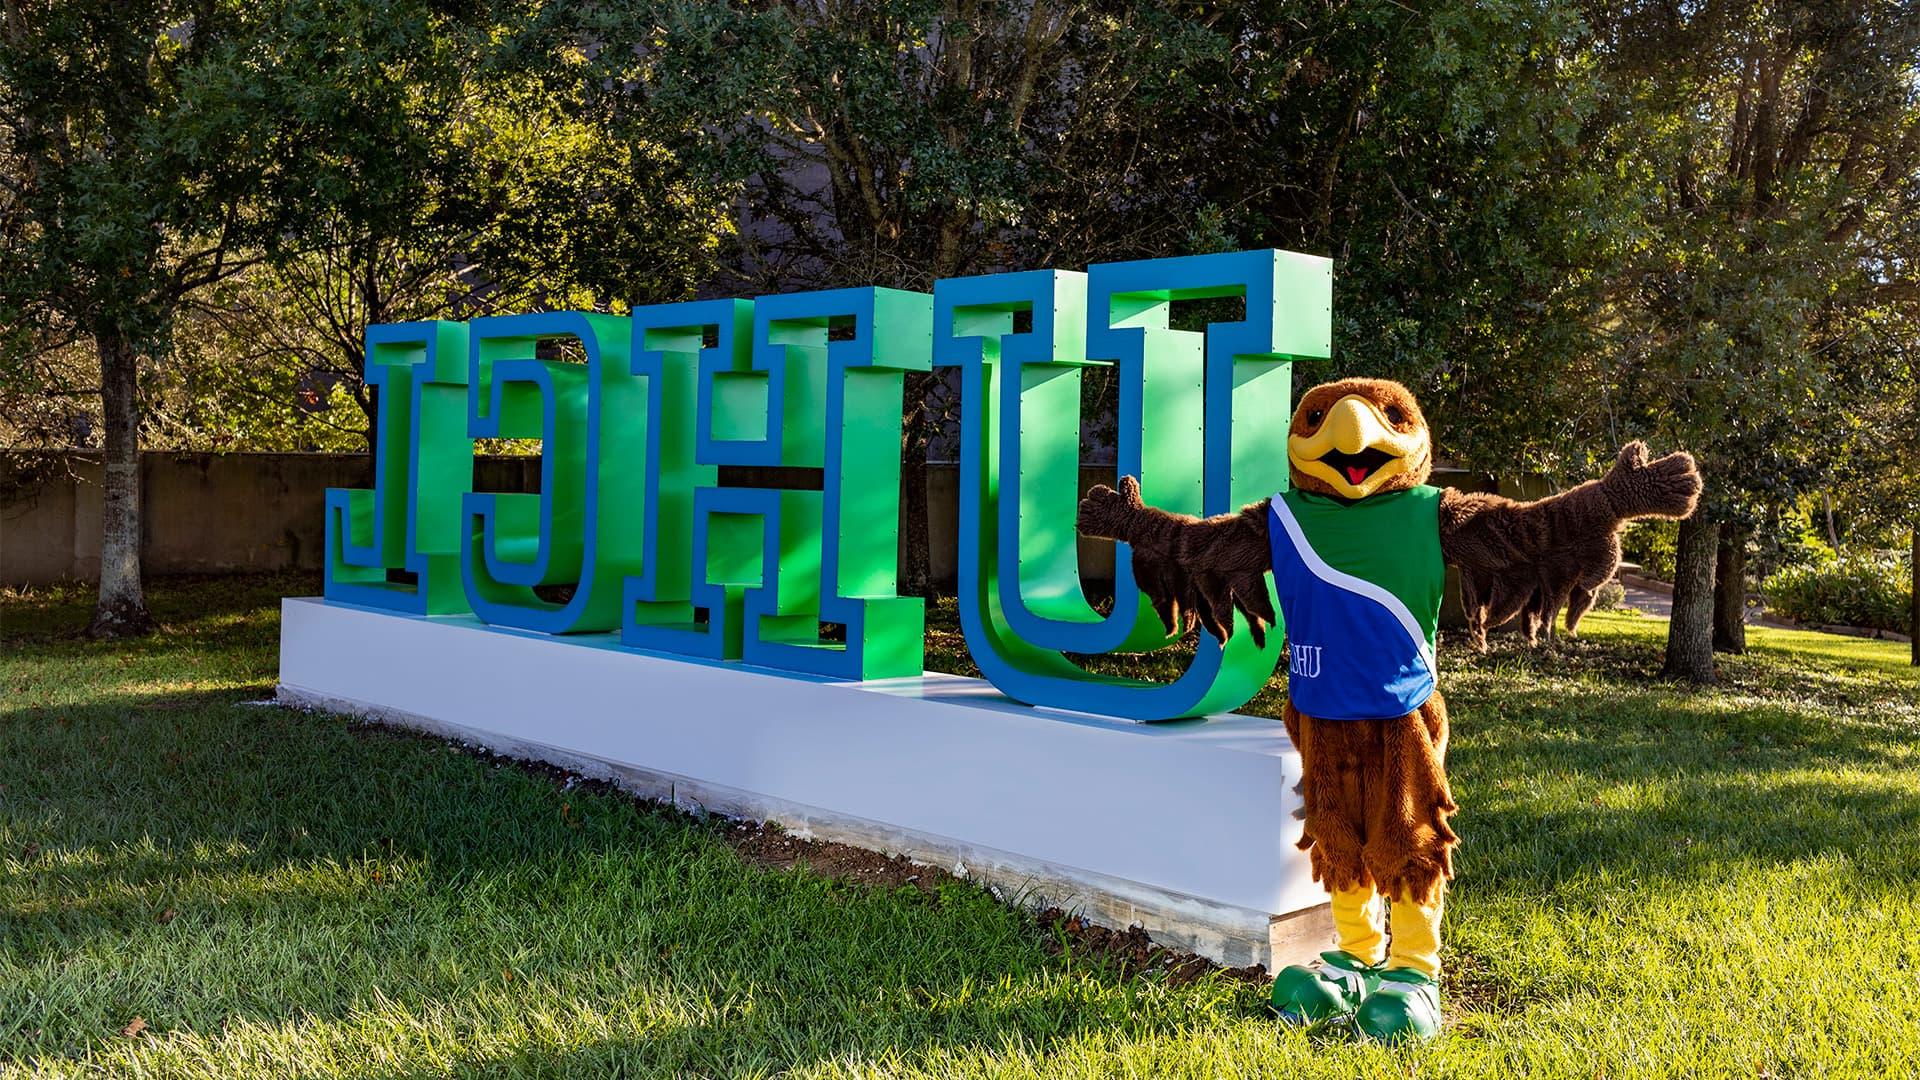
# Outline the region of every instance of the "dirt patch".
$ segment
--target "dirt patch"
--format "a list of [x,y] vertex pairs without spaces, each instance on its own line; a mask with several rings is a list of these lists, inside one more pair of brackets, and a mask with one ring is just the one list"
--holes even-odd
[[1047,908],[1038,913],[1038,919],[1047,936],[1045,946],[1050,954],[1097,958],[1112,963],[1122,977],[1151,972],[1164,972],[1171,985],[1185,985],[1216,971],[1231,979],[1263,985],[1269,978],[1262,965],[1237,968],[1222,968],[1204,957],[1170,950],[1153,943],[1144,929],[1136,925],[1121,931],[1090,923],[1057,908]]
[[772,823],[735,821],[721,829],[724,838],[746,863],[767,869],[786,870],[803,865],[822,876],[880,888],[915,887],[927,896],[935,896],[940,880],[958,880],[942,869],[917,864],[904,856],[892,856],[843,844],[796,838]]
[[[746,863],[783,871],[801,865],[826,877],[872,887],[893,888],[912,886],[929,896],[936,896],[940,883],[962,881],[940,867],[917,864],[904,856],[890,856],[845,844],[797,838],[771,823],[736,821],[723,828],[723,836]],[[1262,984],[1269,978],[1263,966],[1223,969],[1204,957],[1170,950],[1153,943],[1145,930],[1137,925],[1120,931],[1091,923],[1052,906],[1036,913],[1049,955],[1099,959],[1110,963],[1121,977],[1162,971],[1173,985],[1188,984],[1216,970],[1233,979]]]
[[1498,977],[1481,957],[1470,949],[1449,943],[1443,986],[1449,1018],[1445,1028],[1457,1037],[1478,1038],[1486,1034],[1485,1026],[1475,1021],[1460,1022],[1462,1018],[1477,1014],[1496,1016],[1514,1015],[1559,997],[1543,987],[1516,988],[1511,981]]

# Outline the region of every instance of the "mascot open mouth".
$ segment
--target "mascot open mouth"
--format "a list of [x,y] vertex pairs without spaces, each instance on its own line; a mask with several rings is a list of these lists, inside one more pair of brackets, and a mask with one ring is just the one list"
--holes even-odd
[[1358,486],[1377,470],[1392,461],[1397,460],[1397,456],[1375,447],[1368,447],[1359,453],[1351,454],[1332,449],[1316,460],[1330,467],[1345,478],[1350,485]]

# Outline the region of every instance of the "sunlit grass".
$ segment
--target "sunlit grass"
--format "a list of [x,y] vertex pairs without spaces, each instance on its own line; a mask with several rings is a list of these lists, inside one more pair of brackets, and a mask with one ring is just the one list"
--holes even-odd
[[[1448,1035],[1432,1046],[1390,1052],[1276,1030],[1253,987],[1216,977],[1185,986],[1050,954],[1032,918],[967,885],[879,890],[744,865],[712,825],[338,718],[247,704],[271,694],[278,594],[313,590],[302,578],[161,584],[153,593],[167,636],[110,647],[81,640],[86,594],[69,589],[0,599],[0,1072],[54,1076],[804,1075],[1021,1076],[1674,1076],[1903,1075],[1920,1025],[1920,681],[1900,644],[1758,629],[1749,656],[1722,659],[1723,686],[1700,692],[1657,680],[1663,622],[1627,615],[1590,616],[1581,639],[1532,652],[1506,639],[1478,658],[1443,641],[1443,677],[1454,719],[1453,774],[1465,843],[1449,913]],[[933,612],[932,667],[963,667],[950,603]],[[1131,674],[1171,673],[1168,660],[1119,661]],[[1276,684],[1251,709],[1277,710]]]

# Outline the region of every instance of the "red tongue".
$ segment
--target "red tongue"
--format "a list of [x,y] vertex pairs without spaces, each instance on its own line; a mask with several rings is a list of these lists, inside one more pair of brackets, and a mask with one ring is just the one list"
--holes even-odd
[[1346,470],[1350,483],[1356,486],[1364,480],[1368,474],[1370,470],[1364,467],[1354,466],[1347,466]]

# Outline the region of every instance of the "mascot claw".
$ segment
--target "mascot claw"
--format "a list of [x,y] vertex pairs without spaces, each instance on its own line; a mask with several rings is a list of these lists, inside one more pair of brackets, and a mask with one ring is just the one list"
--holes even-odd
[[1685,518],[1693,512],[1702,489],[1702,482],[1692,454],[1680,450],[1650,461],[1645,442],[1634,440],[1622,447],[1615,465],[1602,481],[1621,519],[1652,517],[1670,519]]
[[1102,485],[1092,488],[1079,503],[1076,519],[1076,526],[1079,532],[1085,535],[1125,541],[1129,539],[1131,519],[1144,508],[1137,479],[1130,476],[1121,477],[1119,490]]

